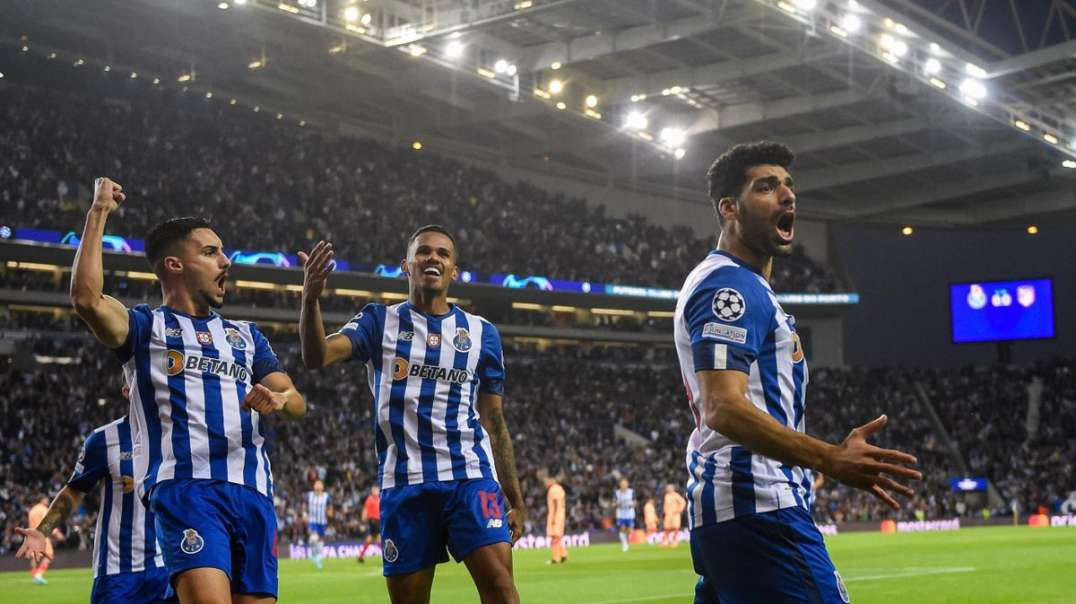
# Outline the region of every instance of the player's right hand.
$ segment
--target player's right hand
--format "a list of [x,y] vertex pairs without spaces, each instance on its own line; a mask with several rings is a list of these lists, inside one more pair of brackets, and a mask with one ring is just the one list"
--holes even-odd
[[16,558],[25,558],[31,560],[35,566],[39,564],[42,559],[47,559],[51,562],[53,558],[48,552],[48,538],[38,530],[29,528],[14,527],[15,532],[23,536],[24,540],[22,544],[16,553]]
[[878,418],[852,430],[849,435],[841,444],[834,447],[825,465],[822,469],[823,473],[847,485],[867,491],[894,509],[899,509],[899,505],[890,492],[898,493],[908,498],[914,495],[914,490],[891,477],[898,477],[913,480],[922,480],[922,475],[919,471],[901,464],[916,465],[918,460],[914,456],[897,450],[885,449],[867,443],[867,438],[887,424],[887,417],[883,415]]
[[304,274],[303,295],[308,299],[315,299],[320,296],[324,289],[328,276],[335,267],[334,257],[335,253],[331,243],[322,240],[317,243],[309,254],[302,251],[298,251],[298,257],[304,266]]
[[100,177],[95,179],[94,188],[94,198],[91,210],[102,210],[108,212],[116,210],[126,197],[121,185],[106,177]]

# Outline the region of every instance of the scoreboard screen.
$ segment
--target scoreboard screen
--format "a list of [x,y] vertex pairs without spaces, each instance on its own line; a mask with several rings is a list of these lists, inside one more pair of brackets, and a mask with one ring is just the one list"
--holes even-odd
[[1055,338],[1053,287],[1052,279],[1024,279],[1004,281],[983,281],[950,285],[950,300],[952,341],[956,343],[1004,341]]

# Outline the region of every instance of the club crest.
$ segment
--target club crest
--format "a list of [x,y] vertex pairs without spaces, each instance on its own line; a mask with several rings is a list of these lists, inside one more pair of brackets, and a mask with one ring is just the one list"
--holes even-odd
[[384,541],[383,554],[383,559],[389,563],[394,563],[398,560],[399,552],[395,544],[392,539],[389,539]]
[[227,343],[232,347],[238,350],[244,350],[247,346],[246,342],[238,330],[234,328],[228,328],[225,330]]
[[457,328],[455,336],[452,341],[452,344],[455,349],[462,353],[466,353],[470,351],[472,347],[472,341],[466,328]]
[[192,555],[199,553],[204,547],[204,540],[195,529],[185,529],[183,532],[183,539],[180,545],[181,552]]

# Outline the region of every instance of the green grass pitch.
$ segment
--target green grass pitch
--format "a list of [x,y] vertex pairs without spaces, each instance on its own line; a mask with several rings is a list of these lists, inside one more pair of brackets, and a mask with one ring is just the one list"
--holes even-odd
[[[832,555],[856,603],[977,604],[1051,604],[1076,603],[1076,528],[1050,528],[1002,527],[965,529],[956,532],[891,535],[875,533],[844,534],[826,538]],[[570,562],[562,566],[546,566],[547,550],[516,551],[515,556],[517,583],[524,603],[649,604],[690,603],[695,579],[686,543],[675,551],[637,545],[624,555],[615,544],[570,551]],[[360,566],[352,559],[328,560],[324,569],[317,572],[308,561],[281,561],[281,602],[287,604],[388,603],[377,559]],[[47,586],[32,586],[28,572],[0,574],[0,602],[54,604],[87,602],[91,582],[89,570],[49,571]],[[449,564],[438,566],[432,601],[437,604],[473,603],[478,600],[463,565]]]

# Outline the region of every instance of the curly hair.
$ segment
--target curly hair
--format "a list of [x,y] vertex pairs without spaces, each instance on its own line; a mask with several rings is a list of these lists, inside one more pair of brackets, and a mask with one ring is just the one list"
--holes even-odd
[[756,165],[777,165],[787,169],[794,160],[794,153],[785,145],[767,141],[736,145],[716,159],[707,172],[708,180],[708,193],[720,222],[724,222],[718,209],[719,200],[726,197],[738,197],[747,179],[746,171]]

